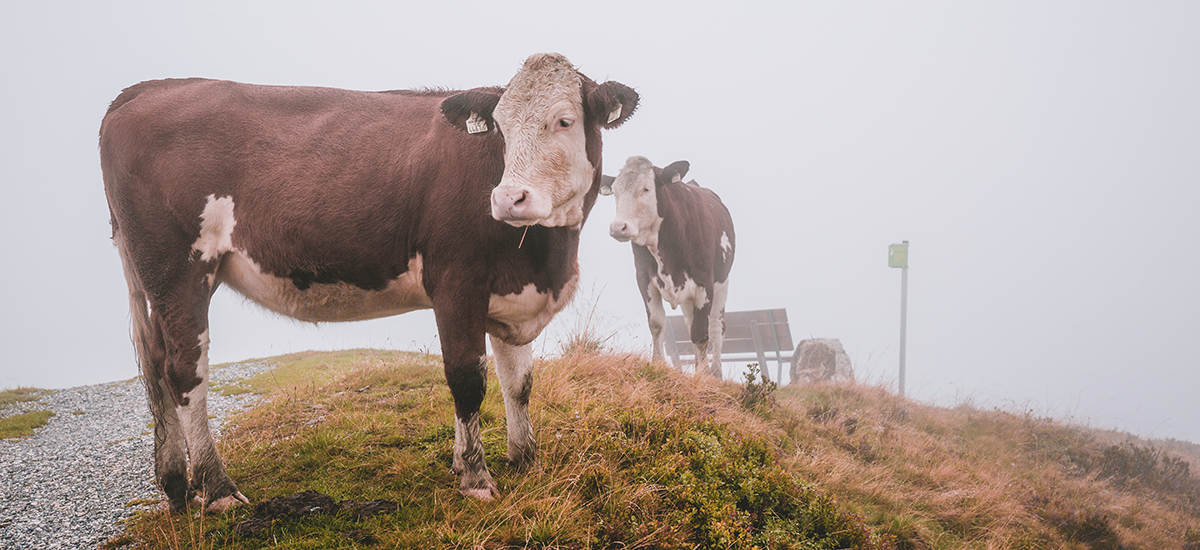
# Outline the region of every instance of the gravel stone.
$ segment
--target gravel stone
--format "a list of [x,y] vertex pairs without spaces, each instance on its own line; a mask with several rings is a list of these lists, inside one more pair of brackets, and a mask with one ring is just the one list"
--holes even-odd
[[[37,410],[52,410],[56,415],[27,438],[0,440],[0,549],[61,549],[94,548],[123,530],[119,523],[139,510],[162,506],[163,496],[153,481],[153,439],[149,409],[143,383],[138,379],[51,391],[38,400],[0,409],[0,418]],[[208,401],[210,425],[218,438],[226,417],[251,406],[260,396],[249,392],[230,397],[210,391]],[[213,368],[209,374],[213,387],[244,379],[272,368],[260,360]]]

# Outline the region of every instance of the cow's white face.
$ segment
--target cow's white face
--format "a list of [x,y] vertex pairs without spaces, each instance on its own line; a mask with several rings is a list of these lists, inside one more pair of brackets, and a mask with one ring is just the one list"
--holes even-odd
[[616,201],[616,216],[610,227],[610,235],[615,239],[622,242],[630,241],[641,246],[656,248],[658,231],[663,219],[658,215],[656,180],[656,172],[650,160],[640,156],[633,156],[628,158],[624,166],[611,185],[612,193]]
[[492,215],[495,219],[518,227],[532,225],[579,227],[582,223],[584,198],[594,181],[594,168],[587,158],[582,97],[582,78],[566,58],[556,54],[538,54],[530,57],[505,90],[494,110],[493,117],[505,140],[505,167],[501,181],[491,194]]

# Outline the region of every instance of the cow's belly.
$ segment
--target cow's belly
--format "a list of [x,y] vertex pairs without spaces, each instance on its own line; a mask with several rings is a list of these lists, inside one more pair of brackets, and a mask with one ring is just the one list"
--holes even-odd
[[291,280],[263,272],[257,263],[241,250],[234,249],[224,256],[216,281],[226,284],[248,298],[274,312],[308,322],[334,322],[363,320],[390,316],[433,307],[422,283],[422,257],[418,255],[409,261],[408,270],[381,290],[366,290],[347,283],[315,284],[304,290],[298,289]]
[[698,285],[689,277],[685,276],[682,284],[677,285],[670,276],[660,272],[658,277],[654,279],[654,283],[658,289],[663,299],[671,305],[672,309],[676,309],[681,305],[697,308],[701,308],[709,302],[706,289]]
[[648,247],[655,260],[658,267],[657,276],[652,278],[652,282],[657,288],[663,299],[671,305],[672,309],[676,309],[681,305],[697,308],[701,308],[708,303],[709,299],[705,288],[697,285],[694,280],[685,273],[681,282],[674,281],[671,276],[663,271],[664,264],[656,249]]
[[521,292],[504,295],[491,295],[489,302],[487,332],[510,345],[524,345],[533,341],[549,323],[572,299],[578,280],[578,275],[570,279],[555,299],[552,292],[539,292],[532,283],[525,286]]

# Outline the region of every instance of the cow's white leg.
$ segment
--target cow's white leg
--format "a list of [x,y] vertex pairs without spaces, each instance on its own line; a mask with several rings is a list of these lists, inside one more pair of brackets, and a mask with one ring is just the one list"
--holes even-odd
[[195,376],[201,381],[192,390],[183,394],[183,398],[175,408],[186,440],[192,471],[192,487],[204,493],[207,502],[206,510],[210,512],[221,512],[238,503],[249,503],[248,499],[238,491],[226,473],[211,433],[208,420],[207,401],[209,374],[208,354],[209,344],[208,329],[198,336],[199,357],[195,365]]
[[536,442],[528,411],[529,402],[533,383],[533,358],[531,345],[512,346],[493,336],[489,336],[496,360],[496,371],[504,398],[507,424],[508,457],[510,462],[520,470],[533,464],[536,456]]
[[[693,327],[695,320],[695,311],[694,302],[690,299],[686,299],[680,306],[681,312],[684,318],[685,324],[689,335],[693,334]],[[694,374],[698,374],[706,371],[707,367],[707,355],[701,348],[699,344],[695,344]]]
[[710,369],[714,372],[714,376],[723,377],[723,364],[721,358],[725,328],[724,317],[728,286],[728,279],[724,282],[714,283],[713,297],[709,314],[709,350],[712,357],[712,361]]
[[694,344],[696,359],[695,373],[698,374],[704,373],[710,375],[719,376],[720,372],[719,371],[714,375],[709,365],[711,365],[708,354],[708,340]]
[[652,338],[652,360],[665,360],[663,331],[667,322],[667,318],[659,290],[652,281],[648,286],[645,295],[645,307],[647,314],[648,324]]

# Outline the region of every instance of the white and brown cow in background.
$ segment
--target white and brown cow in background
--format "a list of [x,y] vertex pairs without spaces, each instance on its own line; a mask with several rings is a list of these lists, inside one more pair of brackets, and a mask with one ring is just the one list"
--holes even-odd
[[486,341],[490,336],[506,408],[509,459],[521,468],[534,462],[536,445],[527,410],[532,381],[531,342],[572,297],[578,281],[578,235],[601,186],[601,128],[617,128],[633,114],[639,95],[619,82],[595,83],[556,53],[530,56],[508,86],[457,90],[362,92],[326,88],[262,86],[202,79],[148,81],[126,89],[111,104],[100,128],[100,156],[113,233],[129,285],[134,341],[155,422],[155,477],[174,511],[203,496],[207,510],[219,511],[246,499],[226,473],[211,436],[206,409],[210,297],[222,283],[274,312],[310,322],[362,320],[433,308],[456,414],[453,462],[463,494],[490,499],[496,488],[485,462],[478,414],[486,388]]
[[688,161],[678,161],[664,168],[655,167],[646,157],[634,156],[629,158],[616,178],[606,177],[600,193],[614,195],[616,202],[615,218],[610,227],[610,235],[618,241],[632,243],[638,285],[645,303],[655,359],[664,358],[662,332],[667,320],[662,300],[669,302],[673,309],[680,306],[696,350],[696,371],[722,377],[721,351],[725,328],[724,315],[730,268],[734,259],[735,237],[731,216],[717,194],[693,182],[682,182],[689,168]]

